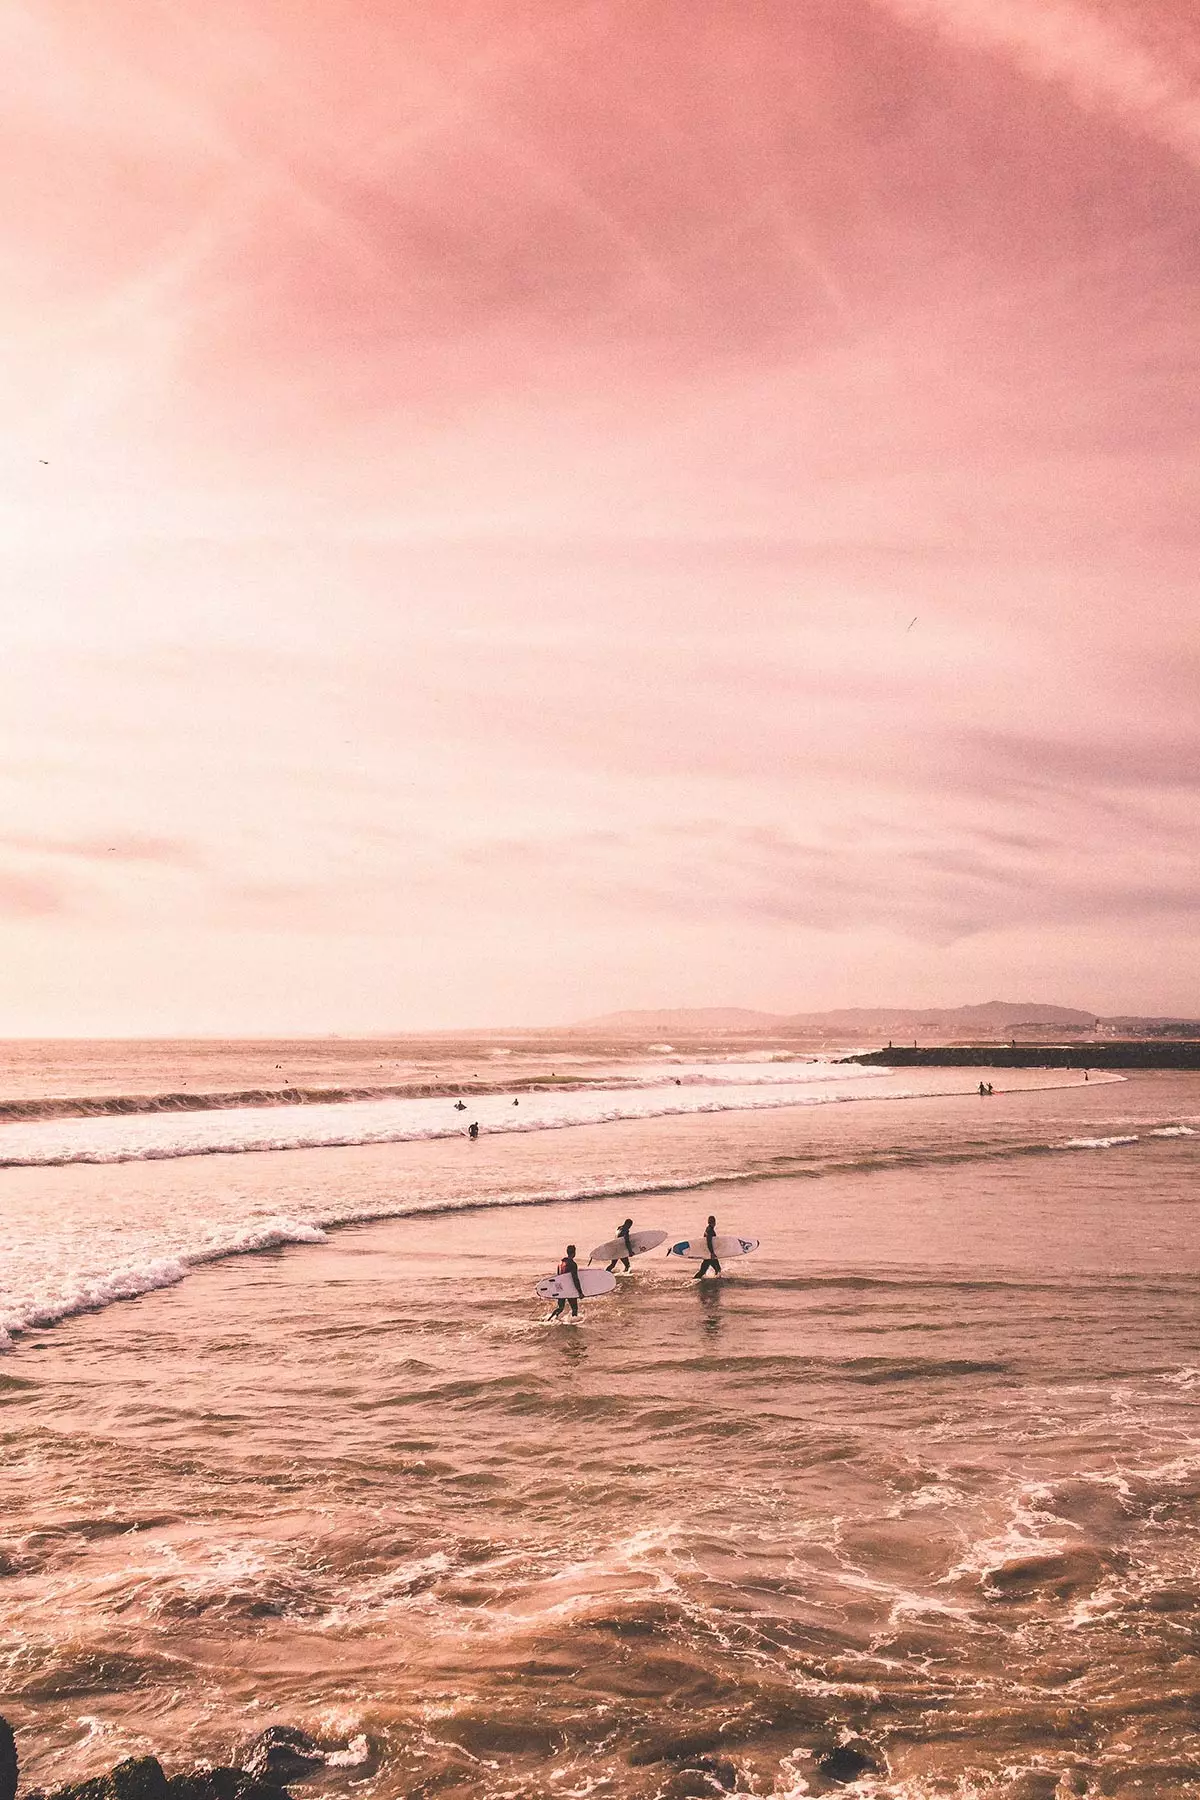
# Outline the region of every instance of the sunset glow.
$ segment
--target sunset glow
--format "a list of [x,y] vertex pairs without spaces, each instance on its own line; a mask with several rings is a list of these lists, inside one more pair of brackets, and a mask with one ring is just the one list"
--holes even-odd
[[5,943],[4,1034],[351,1030],[561,1021],[623,1006],[738,1004],[776,1010],[1034,997],[1106,1011],[1199,1013],[1199,568],[1200,28],[1182,0],[658,0],[658,4],[220,0],[192,9],[127,0],[7,0],[0,13],[4,70],[2,555],[6,652],[0,662],[0,907]]

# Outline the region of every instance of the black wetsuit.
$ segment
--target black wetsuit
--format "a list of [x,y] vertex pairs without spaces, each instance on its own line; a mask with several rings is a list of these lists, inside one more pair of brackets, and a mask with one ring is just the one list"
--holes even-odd
[[559,1317],[569,1305],[573,1317],[578,1317],[579,1309],[579,1298],[583,1293],[577,1264],[574,1258],[564,1257],[560,1263],[558,1273],[570,1275],[574,1282],[578,1295],[562,1297],[558,1300],[551,1317]]
[[625,1243],[627,1255],[615,1257],[607,1266],[607,1271],[611,1273],[615,1270],[618,1262],[622,1263],[623,1268],[627,1273],[630,1269],[633,1250],[630,1238],[630,1226],[623,1226],[617,1230],[617,1238]]
[[716,1225],[706,1227],[704,1238],[708,1254],[693,1279],[700,1279],[711,1269],[713,1273],[719,1276],[721,1272],[721,1266],[715,1252],[714,1240],[716,1233]]

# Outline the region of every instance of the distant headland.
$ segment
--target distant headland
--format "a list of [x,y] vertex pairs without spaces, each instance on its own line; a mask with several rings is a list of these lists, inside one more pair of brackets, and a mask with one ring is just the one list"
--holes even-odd
[[909,1044],[973,1045],[984,1039],[1045,1041],[1047,1034],[1081,1043],[1200,1039],[1200,1020],[1165,1016],[1105,1016],[1044,1002],[991,1002],[947,1008],[856,1007],[806,1013],[777,1013],[737,1007],[706,1007],[620,1011],[581,1021],[568,1029],[591,1035],[772,1036],[854,1039],[863,1042],[903,1040]]

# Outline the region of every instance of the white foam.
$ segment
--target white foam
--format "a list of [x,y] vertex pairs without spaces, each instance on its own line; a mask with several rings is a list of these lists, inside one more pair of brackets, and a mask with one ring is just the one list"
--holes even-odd
[[1067,1140],[1065,1147],[1071,1149],[1101,1149],[1138,1143],[1139,1139],[1137,1135],[1115,1135],[1107,1137],[1083,1137]]
[[178,1259],[163,1259],[140,1263],[135,1262],[115,1268],[105,1274],[81,1279],[74,1285],[67,1285],[56,1298],[34,1298],[26,1304],[10,1305],[0,1322],[0,1342],[9,1347],[14,1333],[50,1326],[68,1317],[100,1309],[114,1301],[133,1299],[152,1291],[174,1285],[183,1280],[187,1272],[186,1264]]
[[1190,1137],[1196,1135],[1195,1131],[1190,1127],[1183,1125],[1173,1125],[1152,1129],[1149,1135],[1155,1137],[1167,1138],[1182,1137]]
[[0,1126],[0,1166],[17,1167],[158,1160],[189,1156],[426,1140],[463,1136],[466,1123],[474,1117],[485,1134],[523,1132],[695,1113],[818,1104],[848,1097],[871,1097],[888,1071],[847,1070],[833,1065],[808,1065],[801,1073],[772,1071],[764,1079],[756,1068],[741,1080],[719,1070],[713,1079],[700,1080],[697,1070],[685,1068],[676,1082],[643,1084],[616,1092],[604,1085],[565,1093],[534,1091],[516,1096],[491,1093],[472,1097],[466,1114],[459,1114],[446,1096],[312,1104],[303,1108],[245,1107],[186,1114],[156,1113],[21,1122]]
[[210,1233],[192,1249],[173,1256],[155,1257],[119,1263],[107,1270],[74,1276],[68,1271],[58,1275],[56,1289],[10,1298],[0,1316],[0,1349],[11,1349],[15,1335],[57,1324],[67,1319],[183,1282],[189,1270],[226,1257],[297,1243],[315,1244],[328,1241],[326,1232],[314,1224],[278,1218],[246,1224],[226,1233]]
[[327,1753],[325,1757],[326,1766],[330,1768],[351,1768],[358,1767],[367,1762],[370,1756],[370,1748],[368,1738],[362,1733],[351,1738],[346,1749]]
[[[0,1164],[40,1168],[61,1164],[109,1164],[273,1150],[380,1144],[463,1136],[465,1124],[478,1117],[482,1133],[527,1133],[617,1122],[860,1101],[963,1096],[962,1080],[934,1070],[914,1081],[888,1071],[814,1062],[799,1066],[724,1063],[710,1067],[680,1065],[680,1076],[615,1092],[611,1086],[523,1093],[475,1095],[463,1114],[447,1095],[180,1114],[151,1113],[3,1124],[0,1128]],[[260,1217],[234,1183],[215,1183],[200,1217],[179,1214],[168,1197],[140,1189],[126,1198],[118,1215],[102,1208],[59,1217],[51,1192],[13,1237],[0,1270],[0,1351],[23,1332],[176,1284],[193,1268],[228,1257],[294,1244],[323,1244],[330,1226],[429,1213],[634,1196],[646,1192],[685,1191],[753,1179],[754,1170],[705,1162],[693,1176],[628,1167],[616,1176],[509,1192],[483,1181],[467,1159],[450,1186],[331,1202],[295,1217]]]
[[483,1134],[527,1132],[675,1116],[821,1105],[859,1100],[958,1097],[962,1085],[945,1086],[947,1071],[931,1071],[926,1083],[899,1080],[891,1069],[816,1063],[801,1066],[753,1065],[748,1069],[685,1067],[672,1079],[621,1087],[599,1085],[567,1092],[535,1090],[516,1096],[493,1093],[473,1095],[461,1114],[446,1095],[313,1104],[301,1107],[244,1107],[194,1113],[157,1113],[15,1122],[0,1125],[0,1168],[165,1160],[184,1157],[421,1141],[462,1136],[473,1118]]

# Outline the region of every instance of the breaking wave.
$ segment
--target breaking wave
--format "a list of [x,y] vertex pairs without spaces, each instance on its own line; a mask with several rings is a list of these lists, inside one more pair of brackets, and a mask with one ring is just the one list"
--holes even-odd
[[[687,1178],[645,1175],[516,1193],[503,1191],[364,1205],[348,1204],[310,1218],[268,1217],[210,1229],[193,1244],[168,1250],[149,1246],[143,1257],[123,1260],[97,1272],[58,1276],[56,1291],[0,1300],[0,1351],[10,1349],[19,1334],[179,1283],[191,1270],[232,1257],[297,1245],[324,1245],[336,1228],[400,1219],[470,1213],[494,1209],[554,1206],[610,1199],[631,1200],[656,1194],[697,1192],[779,1179],[819,1179],[825,1176],[884,1171],[890,1168],[1000,1162],[1085,1148],[1138,1144],[1142,1140],[1132,1134],[1101,1138],[990,1144],[969,1150],[955,1147],[815,1160],[798,1157],[747,1168],[707,1169]],[[807,1276],[786,1282],[789,1287],[888,1285],[871,1276]],[[1189,1126],[1166,1125],[1146,1131],[1146,1138],[1197,1135]],[[964,1287],[1009,1287],[1013,1283],[975,1278],[961,1283]],[[197,1148],[182,1154],[208,1153]]]
[[856,1100],[958,1098],[962,1088],[890,1084],[899,1078],[889,1069],[815,1063],[764,1074],[760,1066],[735,1076],[728,1071],[679,1073],[663,1081],[577,1087],[568,1092],[533,1089],[514,1095],[512,1087],[448,1101],[456,1089],[430,1096],[324,1102],[314,1099],[297,1108],[247,1106],[182,1113],[170,1110],[76,1118],[0,1123],[0,1168],[60,1166],[75,1163],[99,1164],[318,1148],[341,1148],[462,1136],[469,1120],[477,1119],[481,1135],[538,1131],[684,1115],[824,1105]]
[[327,1234],[319,1225],[280,1218],[251,1223],[224,1237],[209,1238],[193,1250],[173,1255],[131,1260],[102,1273],[65,1280],[57,1294],[10,1303],[0,1320],[0,1349],[11,1348],[14,1334],[57,1324],[67,1318],[99,1310],[115,1302],[135,1299],[149,1292],[176,1285],[185,1278],[190,1269],[230,1257],[293,1244],[327,1243]]
[[[108,1094],[0,1098],[0,1124],[62,1120],[337,1105],[358,1102],[467,1098],[474,1103],[499,1095],[531,1096],[585,1091],[616,1092],[699,1086],[732,1087],[775,1086],[807,1082],[858,1081],[871,1076],[888,1076],[889,1069],[789,1057],[785,1064],[770,1057],[753,1066],[672,1064],[668,1072],[560,1077],[531,1076],[505,1082],[451,1079],[312,1087],[291,1085],[203,1091],[186,1089]],[[510,1051],[487,1051],[490,1058],[510,1055]]]
[[1120,1135],[1093,1137],[1081,1137],[1068,1140],[1065,1147],[1069,1149],[1104,1149],[1135,1144],[1140,1140],[1137,1135],[1124,1134]]

